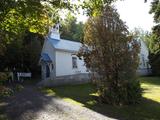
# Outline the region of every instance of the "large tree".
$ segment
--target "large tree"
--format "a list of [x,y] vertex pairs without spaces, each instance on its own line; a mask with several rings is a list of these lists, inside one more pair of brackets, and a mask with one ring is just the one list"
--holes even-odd
[[150,52],[150,63],[152,67],[153,73],[157,75],[160,75],[160,1],[158,0],[153,0],[153,2],[151,4],[151,8],[150,13],[153,13],[154,15],[154,20],[156,24],[153,28],[152,30],[152,34],[150,38],[149,44]]
[[106,5],[103,10],[103,14],[99,16],[95,17],[90,17],[86,24],[84,34],[85,32],[84,39],[84,45],[77,56],[83,56],[86,66],[90,69],[92,73],[95,73],[95,76],[91,79],[95,78],[96,83],[98,88],[98,92],[101,100],[110,104],[117,105],[136,103],[140,100],[141,96],[141,92],[140,85],[136,78],[136,71],[138,66],[139,60],[138,54],[139,50],[139,46],[138,41],[135,40],[130,36],[126,26],[120,18],[118,14],[115,9],[111,7]]
[[0,29],[1,27],[0,34],[1,38],[14,40],[15,38],[22,37],[27,29],[28,32],[28,30],[35,33],[39,33],[45,35],[48,31],[48,27],[52,25],[57,20],[58,15],[58,11],[62,8],[66,8],[66,7],[70,6],[69,2],[66,2],[62,0],[52,0],[48,1],[44,0],[11,0],[5,1],[7,0],[2,0],[0,6]]
[[[65,9],[72,9],[70,2],[62,0],[1,0],[0,3],[0,55],[0,62],[3,63],[0,67],[0,71],[3,71],[5,67],[10,68],[14,69],[13,68],[13,66],[20,66],[23,64],[23,60],[34,61],[34,57],[29,57],[23,58],[25,49],[30,49],[31,46],[27,45],[29,46],[24,45],[24,41],[28,35],[28,33],[37,33],[44,36],[48,33],[49,27],[55,23],[58,19],[58,11],[59,11],[64,8]],[[32,64],[31,64],[27,66],[29,67],[34,65]],[[35,51],[33,46],[31,50]],[[31,37],[31,39],[35,39],[34,37]],[[37,43],[37,46],[39,46],[39,43]],[[37,64],[38,63],[32,62],[33,63]],[[38,53],[39,55],[40,57],[40,53]],[[32,41],[35,42],[34,40]],[[36,60],[37,62],[37,57]]]

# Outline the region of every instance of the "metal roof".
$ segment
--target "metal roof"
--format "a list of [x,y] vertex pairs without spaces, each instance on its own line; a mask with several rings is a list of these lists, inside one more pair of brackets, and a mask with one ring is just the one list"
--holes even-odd
[[80,48],[82,45],[80,42],[76,42],[68,40],[62,39],[55,39],[48,37],[48,39],[51,43],[55,49],[61,50],[68,51],[78,52]]
[[52,62],[52,61],[48,54],[46,53],[42,53],[41,56],[41,60],[47,62]]

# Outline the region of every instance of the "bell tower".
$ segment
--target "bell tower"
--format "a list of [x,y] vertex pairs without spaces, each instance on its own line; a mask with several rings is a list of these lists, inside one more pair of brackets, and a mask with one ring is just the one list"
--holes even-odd
[[50,37],[54,39],[60,39],[60,32],[59,34],[60,23],[58,23],[54,25],[50,30]]

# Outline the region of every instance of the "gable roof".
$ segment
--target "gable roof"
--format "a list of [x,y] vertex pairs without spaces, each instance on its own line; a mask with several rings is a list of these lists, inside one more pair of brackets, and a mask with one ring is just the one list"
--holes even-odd
[[71,41],[63,39],[56,39],[49,37],[47,38],[55,49],[60,50],[68,51],[73,52],[78,52],[80,48],[82,45],[82,43],[78,42]]
[[41,60],[47,62],[52,62],[52,61],[48,54],[46,53],[42,53],[41,56]]

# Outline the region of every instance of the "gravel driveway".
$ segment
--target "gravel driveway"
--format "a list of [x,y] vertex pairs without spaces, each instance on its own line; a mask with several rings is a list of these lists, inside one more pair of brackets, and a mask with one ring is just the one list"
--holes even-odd
[[11,97],[7,100],[8,104],[5,109],[7,114],[11,120],[115,120],[98,113],[91,110],[87,108],[76,105],[66,102],[63,100],[59,98],[52,96],[47,96],[40,92],[36,87],[30,86],[26,86],[22,91]]

